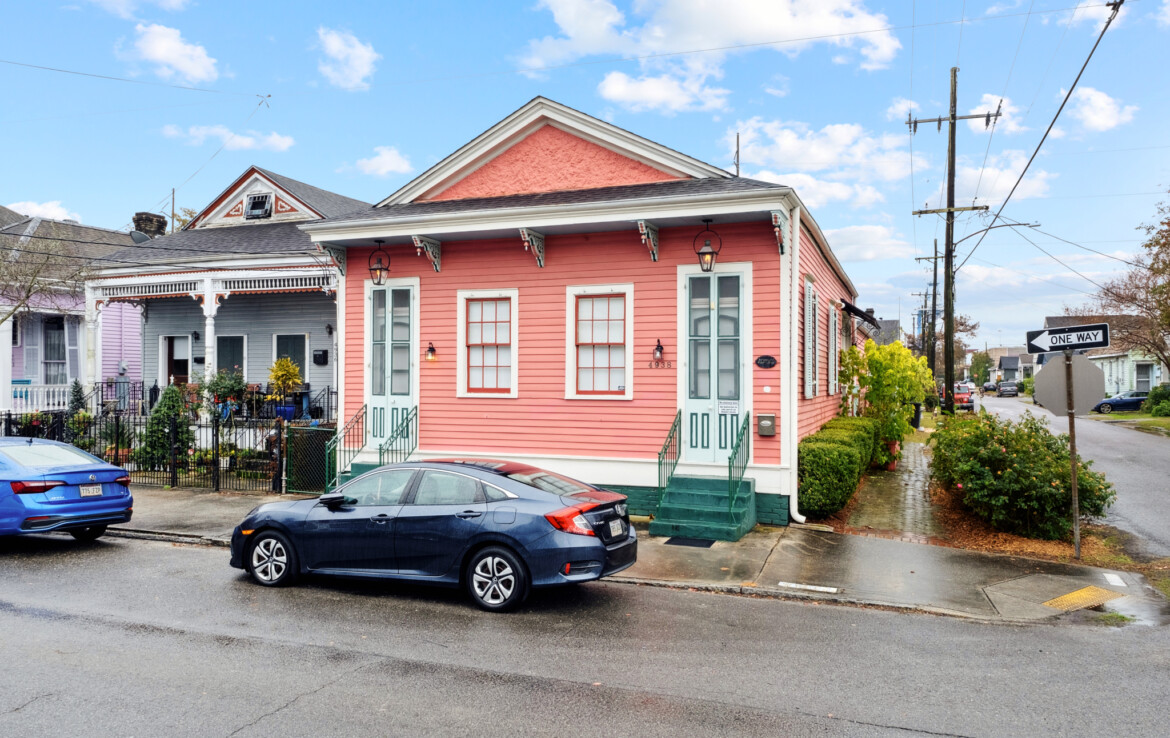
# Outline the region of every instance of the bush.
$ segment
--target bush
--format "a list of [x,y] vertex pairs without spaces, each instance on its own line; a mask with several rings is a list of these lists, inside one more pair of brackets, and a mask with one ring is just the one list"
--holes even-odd
[[[1070,473],[1070,455],[1067,435],[1050,434],[1046,420],[1027,414],[1016,423],[999,419],[983,411],[978,414],[945,418],[929,440],[935,447],[932,463],[932,474],[936,480],[962,492],[963,504],[997,529],[1032,537],[1051,539],[1067,538],[1072,528]],[[1079,507],[1082,516],[1099,517],[1117,494],[1102,474],[1089,469],[1091,462],[1080,462],[1078,466]]]
[[[1170,402],[1170,385],[1163,384],[1152,387],[1149,392],[1148,396],[1141,406],[1141,411],[1153,413],[1154,409],[1165,402]],[[1154,417],[1163,417],[1156,415]]]
[[856,450],[858,455],[858,463],[853,475],[859,479],[868,466],[869,458],[866,454],[870,445],[870,437],[866,432],[858,429],[826,428],[810,436],[807,440],[814,443],[826,443],[844,446]]
[[799,508],[801,513],[815,517],[824,517],[841,509],[849,500],[855,491],[859,480],[856,470],[862,465],[858,449],[843,445],[818,441],[809,436],[798,445]]
[[171,454],[171,439],[170,434],[171,422],[175,423],[176,434],[175,441],[175,459],[184,464],[194,443],[194,434],[188,421],[189,412],[181,390],[178,386],[170,385],[163,390],[157,403],[149,416],[141,440],[141,445],[134,452],[134,460],[141,469],[155,470],[168,468]]
[[1034,386],[1035,382],[1034,377],[1028,377],[1018,383],[1019,390],[1029,396],[1034,396]]
[[1163,401],[1153,406],[1150,412],[1153,417],[1170,417],[1170,400],[1163,400]]
[[866,442],[858,448],[861,453],[863,470],[873,462],[878,442],[876,422],[869,418],[859,417],[839,417],[827,422],[823,429],[844,429],[864,432]]

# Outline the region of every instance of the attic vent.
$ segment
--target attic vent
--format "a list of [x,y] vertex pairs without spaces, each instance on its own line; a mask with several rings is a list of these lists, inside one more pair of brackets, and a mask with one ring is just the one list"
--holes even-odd
[[271,199],[271,195],[267,194],[249,195],[245,215],[245,219],[257,219],[270,217],[272,212]]

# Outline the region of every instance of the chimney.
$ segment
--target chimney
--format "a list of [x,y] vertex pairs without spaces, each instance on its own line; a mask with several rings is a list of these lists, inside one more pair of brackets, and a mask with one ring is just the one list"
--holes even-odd
[[154,238],[165,235],[167,226],[167,219],[162,215],[146,212],[136,212],[132,220],[134,229]]
[[872,308],[867,308],[865,311],[869,316],[873,317],[875,314],[875,310]]

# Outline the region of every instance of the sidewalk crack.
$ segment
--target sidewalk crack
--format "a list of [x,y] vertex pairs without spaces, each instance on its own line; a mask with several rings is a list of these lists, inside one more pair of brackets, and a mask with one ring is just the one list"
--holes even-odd
[[43,698],[53,696],[53,693],[45,693],[33,697],[25,702],[10,710],[8,710],[6,714],[13,714],[19,712],[25,708]]
[[362,664],[341,674],[335,678],[324,683],[313,689],[299,693],[280,706],[259,716],[250,722],[245,724],[228,734],[228,738],[235,736],[245,729],[252,727],[264,720],[290,707],[302,698],[311,696],[335,684],[344,677],[349,676],[366,667],[369,664]]

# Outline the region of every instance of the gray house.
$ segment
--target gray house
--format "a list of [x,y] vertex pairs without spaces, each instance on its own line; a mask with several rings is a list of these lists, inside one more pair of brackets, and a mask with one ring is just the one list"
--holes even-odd
[[97,310],[122,301],[143,306],[142,356],[143,400],[147,401],[153,387],[194,383],[214,376],[218,371],[239,371],[258,397],[267,394],[270,368],[278,358],[288,357],[300,367],[304,385],[297,393],[297,414],[311,410],[314,417],[332,417],[336,405],[338,331],[336,301],[339,273],[331,256],[318,252],[297,224],[371,207],[367,204],[252,166],[179,231],[165,236],[165,218],[147,213],[136,215],[136,229],[157,237],[113,255],[132,266],[112,265],[87,284],[87,303]]

